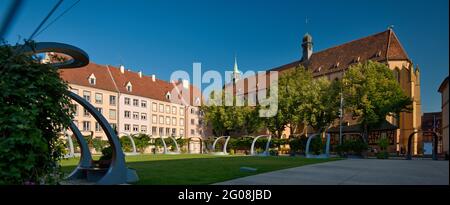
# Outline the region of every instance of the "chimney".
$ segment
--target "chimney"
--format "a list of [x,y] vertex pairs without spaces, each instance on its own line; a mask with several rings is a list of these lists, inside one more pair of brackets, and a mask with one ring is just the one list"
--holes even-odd
[[189,81],[184,79],[182,81],[183,88],[185,89],[189,89]]
[[303,52],[302,61],[306,61],[309,60],[313,52],[313,48],[312,37],[310,34],[306,33],[303,38],[302,43]]
[[125,70],[124,66],[122,64],[120,67],[120,72],[123,74]]
[[142,77],[142,71],[139,71],[138,74],[141,79]]
[[155,82],[156,81],[156,77],[153,73],[151,76],[153,82]]

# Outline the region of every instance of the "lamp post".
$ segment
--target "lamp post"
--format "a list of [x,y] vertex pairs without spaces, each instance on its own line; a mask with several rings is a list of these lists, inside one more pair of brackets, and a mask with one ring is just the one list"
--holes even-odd
[[343,130],[342,124],[343,122],[344,113],[343,109],[344,99],[343,90],[344,82],[343,82],[345,75],[345,67],[343,70],[342,82],[341,86],[340,99],[340,113],[339,118],[340,116],[339,125],[339,144],[342,144],[343,138],[342,132]]
[[341,87],[340,100],[340,114],[339,118],[340,116],[339,129],[339,144],[342,144],[342,132],[343,110],[343,94],[342,89]]

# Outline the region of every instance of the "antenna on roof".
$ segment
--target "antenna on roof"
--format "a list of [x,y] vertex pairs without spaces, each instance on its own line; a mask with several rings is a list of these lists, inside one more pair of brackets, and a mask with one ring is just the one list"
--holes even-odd
[[306,15],[305,20],[305,29],[307,32],[308,28],[307,30],[308,22],[308,18]]
[[119,60],[121,65],[125,65],[124,62],[123,58],[120,53],[118,54]]

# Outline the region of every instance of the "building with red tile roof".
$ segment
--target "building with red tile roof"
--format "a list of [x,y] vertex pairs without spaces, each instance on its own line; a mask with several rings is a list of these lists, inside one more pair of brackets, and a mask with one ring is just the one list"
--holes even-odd
[[[155,137],[159,136],[204,137],[201,112],[198,107],[201,103],[201,92],[187,81],[173,83],[158,79],[155,75],[147,76],[140,71],[134,72],[122,66],[117,67],[109,65],[102,65],[91,63],[84,67],[75,69],[64,69],[60,70],[61,77],[67,82],[73,91],[89,100],[92,104],[98,108],[115,129],[119,136],[140,133],[145,133]],[[96,121],[82,110],[77,112],[74,120],[78,125],[83,134],[101,138],[106,137]],[[189,144],[192,152],[199,152],[200,147],[199,142],[194,142]]]
[[[325,77],[330,80],[341,79],[346,69],[353,65],[370,60],[387,64],[393,71],[400,85],[407,95],[413,99],[412,113],[400,113],[400,121],[390,118],[387,119],[390,129],[397,128],[396,130],[385,133],[391,138],[390,152],[397,152],[406,149],[407,141],[408,136],[415,130],[421,130],[421,111],[420,88],[420,72],[417,66],[415,67],[406,52],[392,28],[388,30],[355,40],[317,52],[313,52],[313,40],[311,35],[306,34],[302,40],[303,55],[297,60],[274,68],[268,69],[261,77],[259,81],[255,74],[242,79],[237,79],[234,84],[227,84],[225,88],[235,84],[233,92],[238,95],[244,95],[246,99],[253,99],[257,91],[265,90],[270,81],[270,75],[271,71],[276,71],[278,75],[282,75],[287,71],[302,66],[310,70],[315,78]],[[422,144],[421,135],[414,136],[414,154],[420,154],[422,149]],[[355,122],[350,115],[347,114],[345,119],[350,125]],[[287,129],[284,134],[287,136],[291,135]],[[380,133],[374,133],[375,135],[380,136]]]

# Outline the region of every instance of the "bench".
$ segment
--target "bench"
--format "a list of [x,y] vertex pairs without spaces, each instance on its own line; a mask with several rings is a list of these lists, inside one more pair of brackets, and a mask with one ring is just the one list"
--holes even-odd
[[79,167],[78,169],[82,172],[85,177],[87,181],[92,182],[98,181],[99,180],[105,175],[108,170],[108,168],[94,167]]

